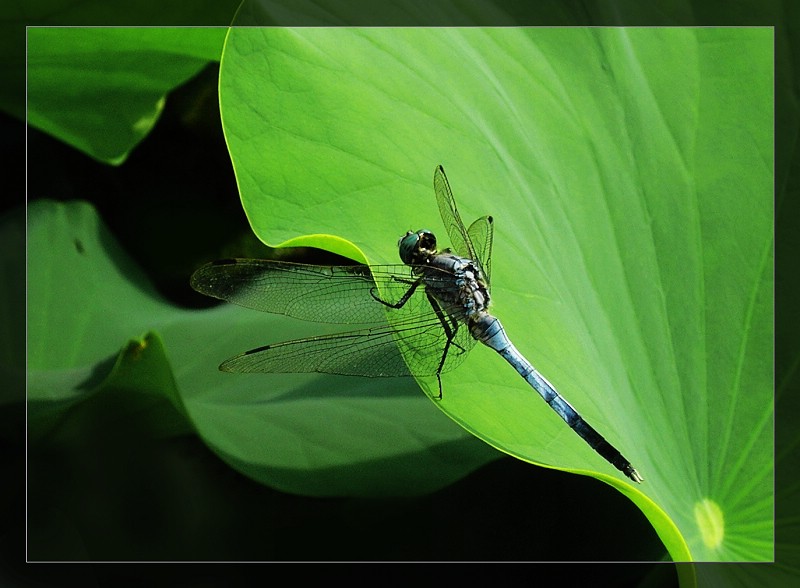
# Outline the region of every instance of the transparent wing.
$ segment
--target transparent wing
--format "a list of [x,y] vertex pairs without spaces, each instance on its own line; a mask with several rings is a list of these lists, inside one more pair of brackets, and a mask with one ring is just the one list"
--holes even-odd
[[[376,325],[367,329],[277,343],[255,349],[227,360],[219,368],[226,371],[246,372],[299,373],[315,372],[367,376],[436,375],[447,343],[447,333],[421,285],[399,308],[393,308],[376,300],[375,295],[390,305],[399,302],[414,284],[410,267],[405,265],[365,266],[321,266],[252,259],[234,259],[210,263],[198,269],[191,278],[192,287],[201,293],[257,310],[327,323]],[[441,308],[448,328],[456,331],[441,371],[453,369],[475,343],[464,324],[456,320],[464,313],[462,308]],[[442,280],[448,283],[453,277],[442,271]],[[429,276],[433,268],[426,268]]]
[[440,214],[450,239],[454,252],[459,255],[470,259],[478,263],[487,278],[489,277],[490,258],[493,233],[491,216],[483,217],[473,223],[468,231],[462,221],[443,168],[440,164],[434,171],[434,187]]
[[[374,377],[397,376],[432,376],[437,374],[446,342],[446,335],[438,318],[432,313],[421,318],[417,317],[404,321],[393,321],[392,326],[386,325],[372,328],[277,343],[258,348],[226,360],[219,368],[224,371],[239,372],[304,373],[317,372],[335,374]],[[466,326],[461,324],[449,348],[442,372],[452,370],[462,362],[475,341],[470,335]],[[408,354],[408,364],[404,359],[400,349],[406,350]]]
[[344,266],[322,266],[256,259],[231,259],[209,263],[198,269],[191,277],[191,286],[200,293],[256,310],[286,315],[310,321],[343,324],[386,324],[386,306],[376,300],[372,293],[379,293],[382,299],[391,302],[399,300],[411,285],[411,268],[401,264],[369,267],[364,265]]
[[490,216],[485,216],[478,219],[471,224],[468,230],[468,234],[475,250],[479,264],[486,280],[487,284],[491,284],[491,260],[493,237],[493,218]]
[[441,217],[447,231],[454,252],[459,255],[477,261],[477,253],[474,248],[456,206],[449,183],[443,168],[440,164],[434,171],[434,188]]

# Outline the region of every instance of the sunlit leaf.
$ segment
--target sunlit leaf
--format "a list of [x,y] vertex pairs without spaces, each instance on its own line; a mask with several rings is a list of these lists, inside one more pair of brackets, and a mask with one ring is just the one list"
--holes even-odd
[[[594,476],[622,490],[645,512],[675,559],[761,561],[772,558],[772,37],[769,29],[242,29],[231,31],[222,61],[221,102],[223,121],[246,212],[256,233],[267,243],[321,243],[315,235],[335,234],[354,244],[336,251],[377,263],[396,262],[396,239],[407,230],[426,227],[443,234],[430,185],[434,166],[443,163],[465,220],[492,213],[496,222],[493,268],[493,308],[516,345],[574,406],[636,466],[647,481],[635,489],[579,439],[493,352],[478,347],[460,369],[445,376],[442,411],[491,445],[528,461]],[[422,382],[430,393],[436,382]]]

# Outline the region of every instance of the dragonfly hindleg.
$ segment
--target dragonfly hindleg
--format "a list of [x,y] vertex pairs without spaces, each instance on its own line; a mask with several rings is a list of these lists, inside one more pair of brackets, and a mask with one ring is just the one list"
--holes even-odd
[[459,327],[459,325],[455,317],[445,314],[442,309],[439,302],[427,291],[426,296],[441,324],[446,336],[446,341],[436,373],[439,389],[438,399],[442,400],[442,390],[441,375],[451,343],[463,351],[467,351],[462,347],[453,341]]

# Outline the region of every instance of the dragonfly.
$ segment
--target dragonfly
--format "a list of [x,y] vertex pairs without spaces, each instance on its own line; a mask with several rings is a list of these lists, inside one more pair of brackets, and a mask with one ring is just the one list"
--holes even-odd
[[565,422],[578,435],[601,456],[635,483],[644,480],[627,459],[582,417],[513,345],[500,321],[489,312],[492,249],[494,221],[490,215],[476,219],[467,229],[462,221],[442,165],[434,170],[434,189],[439,210],[452,247],[438,250],[435,234],[427,229],[406,232],[398,242],[401,264],[377,265],[317,265],[258,259],[230,259],[211,262],[199,268],[191,277],[191,286],[200,293],[255,310],[286,315],[304,320],[358,326],[353,330],[269,344],[229,358],[218,367],[221,371],[244,373],[323,373],[375,377],[414,376],[436,376],[439,387],[438,399],[442,399],[442,374],[458,367],[477,342],[483,343],[504,358]]

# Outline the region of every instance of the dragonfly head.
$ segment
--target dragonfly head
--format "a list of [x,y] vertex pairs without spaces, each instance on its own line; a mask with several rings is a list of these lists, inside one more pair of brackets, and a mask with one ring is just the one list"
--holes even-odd
[[435,254],[436,248],[436,238],[430,230],[424,229],[415,232],[409,231],[401,238],[398,244],[400,257],[404,264],[422,264],[431,255]]

